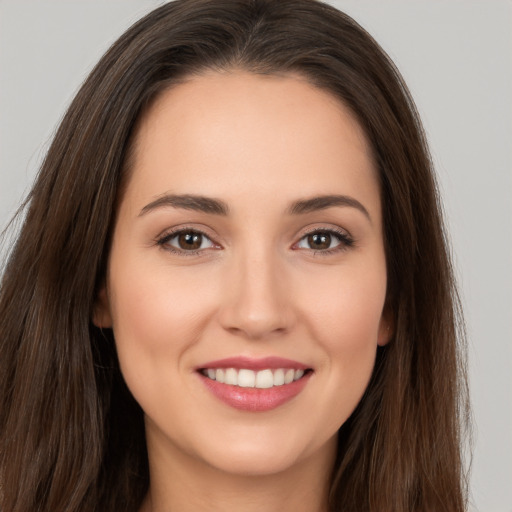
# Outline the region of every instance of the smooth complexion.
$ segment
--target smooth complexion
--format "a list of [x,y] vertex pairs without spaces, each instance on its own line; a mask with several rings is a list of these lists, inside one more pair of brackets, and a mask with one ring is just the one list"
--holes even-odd
[[[123,376],[145,415],[151,483],[144,511],[327,511],[326,496],[336,448],[336,433],[358,404],[371,376],[378,344],[387,344],[391,330],[385,312],[386,272],[378,181],[367,140],[352,114],[336,99],[296,76],[264,76],[235,71],[199,75],[161,94],[138,127],[132,173],[120,205],[111,248],[106,285],[99,298],[94,318],[96,325],[113,327]],[[257,366],[268,357],[291,359],[308,369],[299,393],[281,403],[258,410],[236,407],[210,391],[206,375],[209,362],[241,357]]]

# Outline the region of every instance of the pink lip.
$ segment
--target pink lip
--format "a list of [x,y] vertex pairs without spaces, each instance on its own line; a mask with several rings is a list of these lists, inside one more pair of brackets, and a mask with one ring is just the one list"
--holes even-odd
[[249,369],[254,371],[266,369],[270,369],[289,368],[306,370],[310,367],[296,361],[279,357],[250,358],[250,357],[237,356],[208,362],[198,367],[197,370],[211,368],[224,368]]
[[207,389],[227,405],[240,410],[258,412],[268,411],[274,409],[287,402],[299,394],[308,382],[312,373],[307,373],[301,378],[288,384],[265,389],[247,388],[220,383],[205,376],[200,373],[198,373]]
[[245,411],[260,412],[272,410],[289,401],[300,393],[307,384],[313,372],[306,372],[303,377],[290,383],[265,389],[247,388],[220,383],[205,376],[200,370],[211,368],[224,368],[247,369],[255,371],[265,369],[299,369],[306,370],[311,368],[301,363],[288,359],[277,357],[254,358],[242,357],[234,357],[209,362],[197,368],[197,374],[209,391],[224,403],[236,409]]

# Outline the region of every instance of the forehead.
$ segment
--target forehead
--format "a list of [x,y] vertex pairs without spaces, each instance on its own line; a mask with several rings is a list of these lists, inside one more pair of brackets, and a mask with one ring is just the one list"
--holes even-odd
[[378,186],[370,148],[364,133],[351,111],[331,94],[312,85],[301,77],[292,75],[259,75],[238,71],[220,73],[212,72],[192,78],[161,93],[139,124],[135,139],[131,189],[141,200],[167,192],[224,196],[237,195],[272,194],[291,199],[311,194],[330,194],[333,188],[345,188],[334,192],[351,193],[371,189],[374,193]]

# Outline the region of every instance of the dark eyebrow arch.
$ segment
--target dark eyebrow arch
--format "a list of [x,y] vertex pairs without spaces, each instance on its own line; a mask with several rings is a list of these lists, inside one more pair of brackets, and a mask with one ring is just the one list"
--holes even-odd
[[344,195],[324,195],[306,199],[302,199],[292,203],[289,209],[289,213],[293,215],[299,215],[308,213],[333,207],[351,207],[356,209],[363,213],[370,221],[372,220],[366,208],[359,201],[352,197]]
[[142,209],[138,216],[146,215],[145,214],[158,208],[169,207],[197,211],[210,214],[225,216],[229,214],[229,206],[224,202],[217,199],[195,195],[180,195],[164,194],[142,208]]

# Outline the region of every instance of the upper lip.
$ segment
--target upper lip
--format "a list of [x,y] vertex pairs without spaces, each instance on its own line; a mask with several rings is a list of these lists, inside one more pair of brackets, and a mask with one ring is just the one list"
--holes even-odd
[[243,356],[237,356],[210,361],[197,367],[197,370],[212,368],[228,368],[258,370],[269,369],[289,368],[306,370],[311,368],[311,367],[294,360],[272,356],[260,358],[254,358]]

